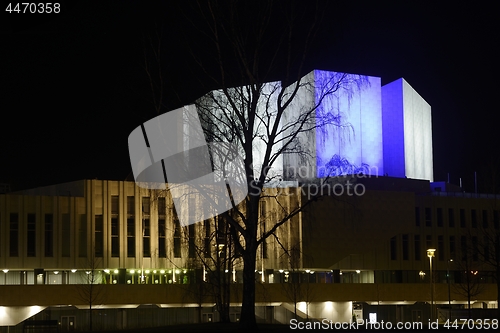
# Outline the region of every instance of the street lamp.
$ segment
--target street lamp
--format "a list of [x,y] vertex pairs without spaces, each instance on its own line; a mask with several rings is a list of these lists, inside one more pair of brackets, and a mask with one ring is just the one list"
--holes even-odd
[[451,320],[451,299],[450,284],[450,280],[449,276],[450,274],[450,270],[449,265],[450,267],[450,262],[453,262],[453,259],[449,259],[447,262],[447,275],[448,293],[448,301],[449,305],[448,309],[449,313],[449,318],[447,319]]
[[430,316],[431,322],[433,321],[434,313],[434,299],[433,280],[432,260],[432,259],[435,255],[435,253],[436,249],[427,249],[427,256],[429,257],[430,265],[430,282],[431,302],[431,311]]

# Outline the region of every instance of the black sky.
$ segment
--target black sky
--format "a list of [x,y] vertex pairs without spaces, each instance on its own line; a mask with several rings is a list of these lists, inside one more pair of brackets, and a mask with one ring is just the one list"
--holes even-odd
[[[195,65],[187,51],[188,47],[205,54],[203,32],[193,29],[172,1],[145,4],[139,1],[62,1],[62,14],[21,14],[2,12],[0,18],[1,37],[0,50],[0,109],[2,117],[0,132],[0,182],[7,182],[16,190],[87,178],[124,180],[131,172],[127,143],[129,132],[155,114],[148,100],[145,72],[142,68],[145,38],[155,31],[155,24],[163,26],[165,51],[164,74],[169,86],[166,90],[167,104],[173,108],[190,103],[206,90],[204,73]],[[432,107],[434,166],[434,180],[446,180],[448,173],[455,184],[461,176],[466,190],[473,191],[474,170],[483,183],[487,179],[486,171],[499,156],[498,107],[494,102],[498,93],[498,67],[499,25],[493,5],[443,5],[400,2],[380,4],[349,5],[332,2],[326,13],[319,39],[311,50],[308,66],[314,68],[380,76],[384,85],[403,76]]]

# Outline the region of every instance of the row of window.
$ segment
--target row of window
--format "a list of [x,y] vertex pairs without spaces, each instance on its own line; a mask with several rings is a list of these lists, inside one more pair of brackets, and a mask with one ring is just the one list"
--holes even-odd
[[[188,252],[189,258],[195,258],[197,249],[195,241],[196,232],[194,224],[187,226],[183,232],[178,218],[174,208],[172,209],[173,221],[173,258],[182,258],[182,241],[183,235],[187,236]],[[130,195],[127,199],[126,230],[126,257],[136,257],[136,235],[134,197]],[[111,214],[110,218],[111,224],[111,257],[119,257],[121,248],[120,239],[119,207],[118,196],[111,196]],[[158,235],[158,245],[157,254],[159,258],[167,258],[167,249],[166,230],[167,226],[166,205],[165,198],[159,197],[158,202],[158,215],[157,219]],[[150,198],[145,196],[142,200],[142,251],[143,257],[151,257],[151,229]],[[26,256],[31,257],[37,257],[37,228],[36,213],[27,213],[27,231]],[[10,213],[9,224],[9,257],[19,257],[19,213]],[[48,212],[44,217],[44,257],[54,257],[54,215]],[[96,257],[103,257],[105,252],[104,243],[104,215],[96,215],[94,230],[94,253]],[[69,214],[62,214],[62,236],[61,253],[62,257],[70,257],[70,251],[71,227]],[[78,257],[87,257],[87,224],[86,215],[82,214],[77,222],[79,243]],[[203,226],[204,230],[203,251],[205,256],[211,256],[212,230],[210,220],[205,220]],[[216,219],[215,229],[217,233],[215,243],[220,244],[225,244],[225,237],[228,233],[227,227],[222,220]],[[220,256],[225,255],[222,250],[218,252]],[[190,202],[193,206],[195,202]]]
[[[426,256],[426,250],[432,248],[436,248],[436,256],[439,261],[443,261],[452,259],[457,260],[455,259],[478,261],[481,253],[483,261],[488,261],[492,248],[490,248],[488,238],[486,235],[482,241],[476,236],[462,236],[458,237],[452,236],[448,236],[448,251],[446,251],[445,236],[441,235],[437,235],[437,247],[432,235],[425,235],[425,240],[419,235],[413,235],[414,260],[421,260],[423,255]],[[392,237],[390,241],[390,256],[391,260],[410,260],[410,244],[411,238],[409,234],[403,234],[401,237],[401,251],[398,251],[398,237]],[[460,241],[459,254],[457,251],[457,241]],[[425,248],[422,247],[422,241],[425,241]]]
[[[424,208],[425,227],[433,227],[433,222],[432,209],[429,207]],[[473,228],[478,228],[479,221],[478,216],[478,210],[474,209],[470,209],[470,226]],[[443,208],[436,208],[436,220],[438,227],[444,227],[444,213]],[[461,208],[459,211],[459,223],[461,228],[467,228],[466,210]],[[448,208],[448,227],[455,227],[455,209],[451,208]],[[493,226],[497,231],[500,227],[500,210],[493,210]],[[482,210],[481,228],[487,229],[490,227],[487,210]],[[415,207],[415,226],[421,226],[421,207]]]

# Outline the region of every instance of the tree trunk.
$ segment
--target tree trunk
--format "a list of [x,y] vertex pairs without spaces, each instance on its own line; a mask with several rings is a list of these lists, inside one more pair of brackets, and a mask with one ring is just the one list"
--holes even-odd
[[255,278],[256,256],[256,247],[253,242],[247,248],[243,256],[244,265],[243,270],[243,286],[242,309],[240,320],[240,327],[247,329],[256,329],[257,327],[255,315],[255,305],[256,283]]

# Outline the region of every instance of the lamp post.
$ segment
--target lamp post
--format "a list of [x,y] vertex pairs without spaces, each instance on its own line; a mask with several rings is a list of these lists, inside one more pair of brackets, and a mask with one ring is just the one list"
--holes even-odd
[[434,313],[434,301],[433,274],[432,263],[432,259],[435,255],[435,253],[436,249],[427,249],[427,256],[429,257],[430,265],[430,286],[431,302],[430,307],[431,311],[430,316],[431,322],[433,321]]
[[451,320],[451,300],[450,283],[450,276],[449,278],[450,272],[450,262],[454,261],[452,260],[454,259],[449,259],[447,262],[447,275],[448,293],[448,298],[449,308],[448,306],[449,312],[449,318],[447,319]]

